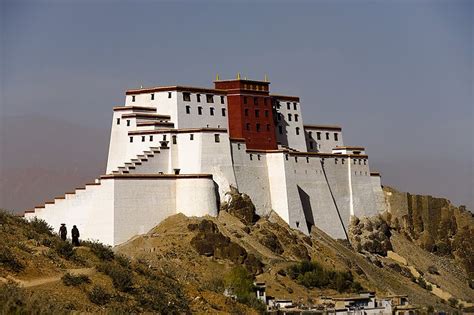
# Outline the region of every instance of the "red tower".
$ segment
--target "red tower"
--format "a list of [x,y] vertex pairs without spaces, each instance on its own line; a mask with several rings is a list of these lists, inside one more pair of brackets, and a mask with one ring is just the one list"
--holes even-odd
[[275,129],[272,105],[272,99],[269,94],[269,82],[237,79],[235,80],[230,80],[214,81],[215,89],[227,90],[228,115],[229,134],[231,138],[245,139],[247,148],[252,149],[272,150],[277,148]]

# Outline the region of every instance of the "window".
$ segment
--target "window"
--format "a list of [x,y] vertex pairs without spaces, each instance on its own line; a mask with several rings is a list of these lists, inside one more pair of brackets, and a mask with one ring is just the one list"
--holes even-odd
[[297,164],[298,160],[298,157],[296,155],[295,157],[295,161]]
[[241,144],[239,142],[237,145],[238,150],[242,149],[241,148]]
[[295,121],[296,123],[298,120],[298,114],[296,114],[294,115]]
[[279,132],[279,134],[283,134],[283,130],[282,126],[278,126]]
[[172,98],[172,92],[168,92],[168,98]]
[[338,160],[339,159],[335,158],[335,164],[337,164]]
[[174,135],[172,137],[172,144],[177,144],[177,137],[178,136]]
[[255,117],[257,117],[258,119],[259,115],[259,110],[255,110]]
[[225,118],[226,114],[226,109],[224,108],[222,108],[222,116],[224,116]]
[[244,112],[245,116],[248,116],[248,109],[245,109]]
[[345,159],[343,159],[341,160],[342,164],[345,164]]
[[167,136],[165,135],[163,135],[163,141],[166,141],[167,140]]
[[202,115],[202,107],[198,107],[198,115]]
[[261,160],[261,155],[259,153],[257,156],[258,161],[259,160]]
[[281,104],[279,101],[276,106],[278,110],[279,109],[281,108]]
[[312,138],[312,132],[310,132],[312,131],[308,132],[308,137],[311,138]]
[[155,99],[155,95],[153,92],[151,95],[151,100],[154,100]]
[[246,126],[246,130],[250,131],[250,123],[247,123]]
[[250,161],[251,160],[253,160],[253,154],[249,154]]
[[196,94],[197,102],[201,102],[201,95],[200,94]]
[[142,136],[142,140],[141,138],[142,142],[145,142],[145,136]]
[[260,130],[260,125],[258,122],[256,125],[256,131],[259,132]]
[[133,143],[133,137],[129,137],[130,144],[131,143]]
[[127,126],[130,126],[130,120],[127,120]]
[[269,111],[267,110],[265,110],[265,117],[269,117]]
[[218,134],[213,135],[215,136],[215,142],[218,143],[220,142],[220,135]]
[[224,104],[224,98],[225,100],[224,96],[220,96],[221,104]]
[[213,116],[214,116],[214,108],[212,107],[210,107],[210,115]]
[[363,160],[364,164],[365,166],[366,164],[366,159]]
[[258,98],[256,97],[254,97],[254,105],[258,105]]
[[243,100],[244,104],[247,104],[247,97],[244,97]]
[[266,126],[266,131],[270,131],[270,126],[268,123]]
[[278,116],[278,121],[281,121],[282,119],[282,114],[280,113],[279,112],[277,118]]
[[287,109],[290,110],[291,108],[291,106],[289,102],[287,102]]
[[294,109],[295,110],[297,110],[297,103],[295,102],[293,103]]
[[338,133],[334,133],[334,140],[337,141],[338,141]]
[[314,149],[314,145],[312,141],[309,142],[310,146],[310,149]]
[[292,121],[292,114],[288,114],[288,121]]
[[306,157],[306,162],[309,163],[309,157]]
[[189,101],[187,102],[191,101],[191,98],[190,93],[186,92],[184,92],[182,93],[183,97],[183,101]]
[[194,140],[194,134],[190,134],[190,140]]
[[326,133],[326,140],[329,140],[329,133]]
[[288,160],[289,158],[288,154],[285,154],[285,159]]
[[135,95],[132,95],[132,102],[135,102]]
[[353,160],[354,164],[355,166],[356,164],[356,159]]
[[150,135],[149,137],[149,141],[153,141],[153,135]]
[[299,135],[300,133],[300,129],[298,126],[296,129],[296,135]]
[[117,118],[116,122],[118,126],[120,123],[120,118]]
[[209,103],[214,103],[214,99],[212,94],[206,94],[206,102]]
[[321,132],[317,132],[317,140],[321,140]]
[[360,166],[361,164],[361,160],[359,158],[358,163]]
[[190,106],[188,106],[190,105],[186,106],[186,114],[190,114]]

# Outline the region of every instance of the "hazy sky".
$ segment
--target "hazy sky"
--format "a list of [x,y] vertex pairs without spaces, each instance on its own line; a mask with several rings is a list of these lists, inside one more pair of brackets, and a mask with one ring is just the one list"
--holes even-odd
[[[237,72],[254,79],[261,79],[268,73],[273,93],[301,96],[304,123],[338,124],[343,126],[345,144],[366,146],[373,169],[381,172],[383,183],[407,191],[448,197],[456,203],[474,206],[473,141],[473,1],[256,1],[181,1],[176,3],[152,1],[8,1],[1,1],[1,101],[0,124],[18,117],[48,117],[52,122],[70,123],[97,130],[103,137],[108,137],[113,107],[123,104],[125,89],[143,86],[178,84],[210,87],[217,72],[221,78],[233,78]],[[76,140],[54,135],[56,141],[63,143],[64,150]],[[1,137],[22,141],[3,127]],[[4,171],[20,166],[4,161],[1,166]],[[41,165],[41,160],[31,160],[31,166]],[[84,159],[96,153],[84,151]]]

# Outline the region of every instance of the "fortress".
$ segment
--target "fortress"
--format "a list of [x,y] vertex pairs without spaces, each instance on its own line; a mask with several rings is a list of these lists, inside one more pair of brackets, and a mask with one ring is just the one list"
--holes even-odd
[[236,80],[215,80],[213,89],[183,86],[167,86],[126,90],[125,105],[114,108],[106,173],[93,182],[26,212],[25,217],[29,219],[35,217],[46,220],[54,228],[65,222],[70,227],[77,224],[82,238],[97,240],[110,245],[121,244],[136,235],[145,233],[169,216],[180,213],[190,216],[217,215],[220,203],[232,186],[251,197],[260,216],[274,210],[292,227],[308,234],[313,224],[335,238],[346,238],[351,216],[373,216],[385,208],[379,173],[371,173],[364,147],[344,146],[342,130],[339,126],[304,125],[299,97],[270,94],[270,82],[242,79],[239,74]]

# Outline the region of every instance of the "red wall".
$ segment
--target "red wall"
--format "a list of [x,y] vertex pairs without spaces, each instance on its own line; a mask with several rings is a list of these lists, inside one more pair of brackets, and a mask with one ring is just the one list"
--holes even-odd
[[[231,81],[215,81],[215,89],[227,90],[229,134],[231,138],[242,138],[246,140],[246,145],[248,149],[257,149],[268,150],[277,149],[276,137],[272,105],[272,100],[269,94],[269,82],[265,82],[245,80],[235,80]],[[260,124],[260,130],[257,132],[257,124]],[[256,110],[260,111],[258,117],[256,117]],[[257,99],[258,104],[254,104],[254,99]],[[247,108],[248,116],[244,115]],[[268,110],[268,117],[264,114]],[[249,123],[250,130],[246,130]],[[246,105],[244,98],[248,99]],[[269,128],[267,131],[267,124]]]

